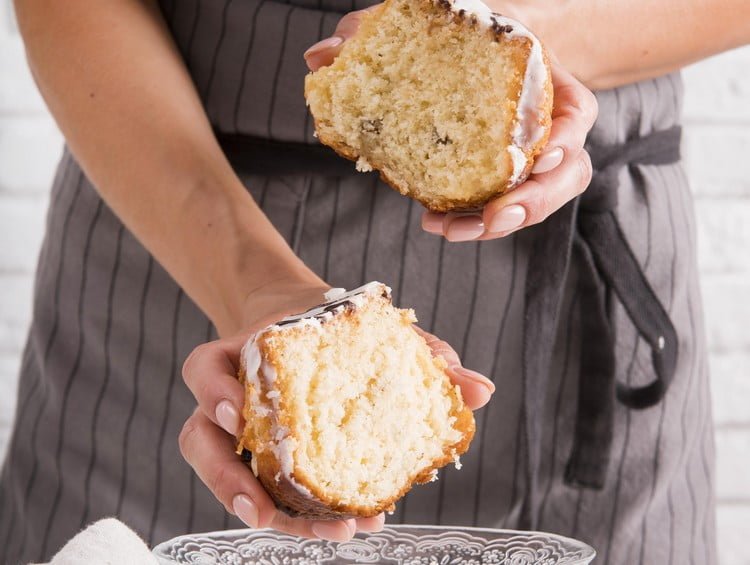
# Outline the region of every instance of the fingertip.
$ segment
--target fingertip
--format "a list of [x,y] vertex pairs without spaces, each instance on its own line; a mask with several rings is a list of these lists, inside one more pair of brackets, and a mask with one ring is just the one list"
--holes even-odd
[[470,409],[475,410],[487,404],[495,390],[494,383],[482,375],[474,371],[460,367],[450,367],[448,372],[452,382],[460,387],[464,401]]
[[345,523],[338,521],[315,521],[311,526],[311,531],[318,537],[325,540],[335,542],[340,542],[349,541],[353,536],[353,534]]
[[349,519],[344,520],[344,523],[349,531],[351,536],[355,536],[357,529],[357,524],[355,518],[351,518]]
[[542,174],[551,171],[560,165],[564,159],[564,151],[562,147],[555,147],[541,154],[536,160],[532,170],[532,174]]
[[466,389],[462,388],[462,394],[467,407],[473,411],[477,410],[488,404],[491,398],[492,394],[486,387],[481,387],[477,386],[467,391]]
[[495,384],[489,379],[485,376],[478,372],[464,367],[459,367],[454,370],[463,377],[463,378],[476,383],[485,387],[491,392],[489,393],[494,393],[496,389]]
[[240,413],[230,400],[221,400],[217,405],[215,411],[215,418],[220,427],[229,434],[236,437],[240,432]]
[[444,214],[435,213],[434,212],[427,211],[423,213],[421,223],[422,229],[427,232],[438,235],[443,233],[443,224]]
[[383,530],[385,523],[385,515],[382,513],[373,517],[363,518],[358,518],[356,521],[358,531],[372,533],[376,533]]
[[252,528],[259,528],[259,511],[257,506],[251,498],[244,494],[237,494],[232,501],[232,509],[234,513],[243,523]]
[[333,36],[320,41],[309,48],[303,55],[309,69],[313,72],[324,66],[330,65],[338,54],[344,42],[343,38],[339,36]]
[[443,222],[443,227],[442,231],[446,239],[451,242],[460,242],[473,241],[482,235],[485,231],[485,226],[481,215],[476,214],[453,217],[448,216]]

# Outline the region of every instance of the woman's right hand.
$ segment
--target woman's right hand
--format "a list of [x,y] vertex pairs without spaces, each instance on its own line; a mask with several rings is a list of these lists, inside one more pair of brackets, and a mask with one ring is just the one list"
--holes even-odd
[[[381,530],[384,524],[384,516],[333,521],[312,520],[291,517],[276,509],[274,502],[248,467],[236,453],[236,437],[241,434],[244,424],[241,414],[244,401],[244,389],[237,379],[241,348],[253,332],[290,314],[304,311],[321,303],[327,286],[315,281],[309,283],[276,284],[262,289],[248,299],[245,319],[241,322],[247,330],[237,332],[234,336],[201,345],[190,354],[183,366],[183,378],[198,402],[198,407],[186,422],[179,438],[181,453],[200,478],[228,511],[253,528],[269,527],[297,536],[338,541],[348,541],[358,531],[370,532]],[[448,373],[453,382],[461,387],[465,402],[473,410],[485,405],[494,391],[494,385],[482,375],[462,367],[455,351],[445,342],[419,329],[435,355],[441,355],[448,363]]]
[[[437,213],[425,211],[422,218],[422,228],[429,233],[441,236],[453,242],[501,238],[529,226],[539,223],[583,192],[589,185],[593,171],[590,157],[584,147],[585,140],[598,115],[597,101],[592,92],[561,66],[555,62],[552,66],[552,79],[554,90],[554,105],[551,134],[546,147],[536,161],[530,177],[516,188],[488,202],[481,211],[473,213]],[[345,42],[355,36],[366,9],[347,13],[339,22],[332,36],[317,43],[306,51],[305,59],[309,69],[313,71],[331,64],[341,51]],[[503,13],[508,13],[494,0],[488,0],[489,5]],[[523,14],[516,14],[524,21]],[[367,9],[375,9],[380,4]]]

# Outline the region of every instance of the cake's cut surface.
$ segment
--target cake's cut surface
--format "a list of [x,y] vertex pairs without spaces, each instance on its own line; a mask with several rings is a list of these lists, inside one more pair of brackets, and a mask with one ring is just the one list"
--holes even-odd
[[436,211],[474,208],[523,181],[531,170],[534,158],[546,143],[551,122],[552,95],[549,68],[544,50],[538,40],[518,23],[493,13],[478,0],[390,0],[364,16],[358,34],[347,42],[333,64],[307,76],[304,90],[320,141],[358,163],[359,170],[377,169],[393,187]]
[[298,318],[288,319],[263,331],[247,344],[242,357],[247,397],[243,414],[247,423],[237,448],[252,451],[254,472],[279,505],[290,513],[319,518],[339,518],[345,516],[372,516],[389,509],[413,484],[433,479],[438,468],[454,460],[467,449],[474,432],[473,413],[464,405],[459,389],[449,381],[442,358],[434,358],[424,339],[413,329],[414,315],[411,310],[399,310],[391,305],[387,286],[372,282]]

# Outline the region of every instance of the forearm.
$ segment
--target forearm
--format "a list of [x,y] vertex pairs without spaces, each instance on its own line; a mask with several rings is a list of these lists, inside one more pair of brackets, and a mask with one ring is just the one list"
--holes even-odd
[[497,8],[526,23],[537,33],[563,65],[591,89],[609,88],[665,74],[712,55],[750,42],[750,3],[746,0],[637,0],[626,2],[619,0],[491,0]]
[[317,279],[296,257],[250,197],[221,152],[192,83],[154,3],[135,0],[87,1],[79,0],[16,0],[16,8],[32,71],[46,101],[82,168],[117,215],[224,333],[238,330],[238,316],[246,297],[256,289],[290,277]]

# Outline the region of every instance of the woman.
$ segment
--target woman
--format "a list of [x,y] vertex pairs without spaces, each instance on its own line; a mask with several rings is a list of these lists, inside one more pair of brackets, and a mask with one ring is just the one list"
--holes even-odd
[[[381,527],[383,519],[314,523],[279,514],[248,470],[234,457],[231,434],[238,429],[241,389],[233,378],[241,340],[254,328],[318,302],[328,285],[351,287],[374,278],[392,284],[397,302],[415,307],[423,328],[447,341],[431,338],[434,351],[445,356],[472,409],[485,405],[496,385],[499,393],[477,417],[479,432],[461,471],[447,470],[438,482],[410,493],[390,521],[538,528],[575,536],[594,544],[606,563],[714,563],[712,437],[690,196],[682,169],[673,158],[616,169],[616,218],[637,263],[678,332],[679,354],[672,381],[661,403],[636,411],[601,394],[593,406],[609,406],[610,432],[603,448],[594,450],[595,473],[563,472],[585,423],[576,407],[592,404],[579,390],[588,357],[584,339],[590,303],[586,248],[569,258],[564,244],[561,276],[538,287],[561,290],[532,301],[537,259],[556,257],[538,246],[557,218],[569,218],[577,200],[533,230],[516,230],[538,223],[576,197],[589,183],[591,164],[583,143],[596,115],[596,102],[573,75],[597,92],[600,116],[589,137],[593,159],[678,124],[681,88],[675,68],[748,41],[747,4],[742,0],[685,7],[678,2],[497,1],[493,7],[530,25],[555,53],[556,108],[552,137],[529,182],[470,217],[422,215],[418,206],[382,186],[375,175],[354,175],[316,149],[301,91],[304,50],[311,69],[329,63],[357,26],[359,14],[341,15],[370,4],[340,0],[235,0],[71,2],[16,0],[16,7],[33,74],[68,143],[54,185],[35,291],[34,317],[24,357],[15,430],[0,484],[0,560],[4,564],[46,559],[83,524],[105,515],[118,515],[153,543],[179,533],[217,529],[246,524],[338,540]],[[614,297],[608,313],[613,329],[614,370],[619,381],[636,387],[653,379],[650,347]],[[538,304],[551,305],[549,325],[521,321]],[[448,343],[491,380],[462,367]],[[192,350],[182,373],[194,399],[179,379],[180,365]],[[180,449],[196,474],[180,459]]]

